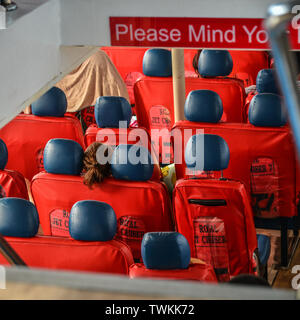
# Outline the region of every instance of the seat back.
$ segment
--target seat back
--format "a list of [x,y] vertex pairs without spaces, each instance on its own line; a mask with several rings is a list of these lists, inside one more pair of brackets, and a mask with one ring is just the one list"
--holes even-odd
[[[129,128],[132,113],[131,108],[127,100],[121,97],[112,97],[114,96],[104,97],[104,96],[98,98],[96,102],[94,111],[95,115],[95,120],[97,124],[97,127],[94,125],[89,126],[85,134],[85,145],[88,146],[96,141],[103,142],[107,141],[111,145],[118,145],[120,139],[125,144],[128,140],[129,131],[135,132]],[[148,135],[147,137],[147,141],[144,147],[148,147]],[[118,137],[122,136],[122,138]]]
[[[179,130],[184,138],[184,130],[191,130],[190,134],[196,134],[198,130],[202,130],[208,134],[216,134],[225,139],[230,149],[231,158],[228,168],[224,170],[224,174],[227,178],[239,180],[244,184],[249,195],[251,195],[251,201],[254,212],[257,216],[270,218],[279,216],[290,217],[296,215],[295,200],[295,178],[296,166],[295,153],[293,139],[290,129],[286,126],[282,126],[285,122],[285,118],[279,96],[272,94],[258,94],[251,102],[252,106],[249,110],[249,118],[251,123],[247,124],[213,123],[184,121],[180,121],[173,126],[173,133]],[[181,178],[189,176],[198,176],[196,171],[191,172],[185,165],[183,155],[180,161],[176,162],[176,174],[177,178]],[[184,150],[187,142],[183,139],[174,139],[174,151],[177,147],[175,143]],[[210,108],[214,108],[214,104],[201,104],[205,107]],[[215,178],[220,176],[217,172]],[[200,108],[197,112],[201,112]]]
[[230,53],[232,57],[234,63],[232,73],[228,76],[235,78],[242,79],[244,82],[244,86],[247,87],[256,84],[256,79],[258,72],[262,69],[269,68],[269,58],[267,53],[263,51],[253,51],[235,50],[231,50]]
[[[241,182],[224,179],[204,178],[196,179],[181,179],[177,181],[173,194],[173,209],[177,231],[184,235],[189,242],[192,257],[200,259],[214,266],[215,272],[219,281],[228,281],[231,276],[244,273],[255,273],[257,268],[255,262],[257,245],[256,234],[250,202],[245,187]],[[229,151],[227,143],[219,136],[205,133],[200,141],[196,136],[192,136],[187,145],[185,155],[186,161],[190,168],[201,167],[203,171],[219,171],[227,167],[229,162]],[[204,151],[204,160],[197,164],[197,158]],[[191,161],[193,156],[195,161]]]
[[[116,214],[118,222],[117,238],[122,240],[130,246],[136,259],[140,259],[140,246],[143,234],[149,231],[167,231],[172,229],[170,201],[166,187],[160,183],[149,180],[153,173],[153,165],[147,164],[141,164],[131,165],[130,163],[118,165],[119,155],[116,159],[116,163],[111,165],[113,177],[105,179],[101,184],[94,184],[91,189],[83,183],[83,178],[77,173],[81,171],[83,150],[80,154],[74,151],[78,146],[75,142],[67,143],[59,139],[49,141],[45,149],[45,168],[46,172],[40,173],[34,177],[31,186],[33,198],[38,210],[42,228],[45,235],[69,237],[68,224],[70,210],[75,202],[86,199],[103,201],[111,205]],[[113,154],[120,154],[120,159],[126,157],[129,151],[118,145]],[[68,169],[73,166],[73,171]],[[59,148],[59,142],[63,147]]]
[[[110,135],[115,135],[119,136],[118,131],[119,133],[120,121],[125,130],[129,128],[131,116],[132,115],[131,108],[128,102],[125,98],[121,97],[114,97],[111,96],[107,97],[99,97],[96,102],[94,111],[95,115],[95,120],[97,124],[97,127],[94,125],[89,126],[85,134],[85,145],[88,146],[96,141],[102,142],[105,140],[104,137],[107,137],[108,142],[112,140],[104,134],[110,134],[110,128],[115,132]],[[108,128],[107,130],[102,130]]]
[[[129,95],[131,105],[135,104],[135,101],[133,89],[134,84],[139,78],[143,76],[143,57],[148,48],[118,47],[102,47],[101,50],[105,51],[115,65],[126,85]],[[229,76],[229,77],[243,80],[245,87],[255,84],[257,75],[259,70],[269,68],[269,58],[266,52],[262,51],[231,50],[230,52],[233,62],[233,68]],[[186,76],[192,75],[194,78],[196,75],[192,63],[194,56],[198,51],[195,49],[184,49],[184,59]]]
[[26,183],[24,178],[19,172],[5,169],[8,159],[8,151],[5,142],[0,138],[0,198],[9,197],[14,197],[28,199],[28,193]]
[[142,243],[142,253],[143,263],[139,263],[131,265],[129,275],[131,278],[144,277],[151,277],[166,278],[188,280],[194,280],[212,282],[216,282],[217,280],[212,266],[203,262],[197,263],[190,263],[190,247],[185,237],[177,232],[151,232],[144,235]]
[[247,96],[245,103],[245,119],[247,119],[248,124],[249,122],[248,115],[250,103],[254,96],[258,93],[271,93],[275,94],[280,95],[280,91],[278,86],[274,69],[262,69],[258,72],[256,80],[256,89],[255,91],[251,91]]
[[127,88],[130,100],[131,105],[135,104],[135,102],[133,90],[133,86],[136,80],[143,75],[143,68],[142,68],[144,52],[148,49],[146,48],[119,47],[102,47],[101,50],[105,51],[112,61],[116,67],[121,76],[125,83]]
[[8,157],[7,168],[13,170],[20,172],[26,179],[31,180],[34,175],[43,170],[43,150],[48,140],[54,138],[62,138],[73,139],[79,143],[84,147],[84,139],[80,123],[78,119],[72,116],[63,116],[67,107],[67,102],[65,98],[65,94],[60,89],[53,87],[40,98],[32,104],[32,114],[21,114],[16,117],[4,127],[0,131],[0,137],[5,141],[8,151]]
[[[243,80],[245,87],[256,84],[256,79],[258,72],[262,69],[269,68],[269,58],[266,52],[262,51],[255,51],[233,50],[229,51],[233,61],[233,68],[229,76],[229,77]],[[196,76],[193,66],[192,62],[194,57],[197,52],[197,49],[185,49],[184,52],[185,64],[185,68],[186,74],[189,74],[194,77]]]
[[[70,227],[72,231],[72,236],[78,240],[43,236],[36,236],[39,225],[38,214],[34,205],[26,200],[14,198],[9,198],[0,200],[0,233],[5,236],[5,239],[29,267],[65,270],[128,274],[130,265],[134,262],[130,249],[125,244],[113,239],[116,229],[116,218],[112,208],[106,204],[100,203],[92,203],[88,201],[74,205],[70,218]],[[4,257],[0,254],[0,263],[4,265],[9,264]]]

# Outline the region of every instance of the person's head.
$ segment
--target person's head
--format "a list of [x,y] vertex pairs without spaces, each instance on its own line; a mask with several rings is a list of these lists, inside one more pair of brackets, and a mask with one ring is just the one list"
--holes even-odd
[[257,286],[261,286],[270,287],[270,286],[266,279],[250,274],[243,274],[236,276],[229,281],[228,283],[237,284],[252,285]]
[[104,178],[111,176],[111,169],[109,161],[106,162],[106,164],[102,164],[98,163],[96,155],[97,151],[100,146],[105,146],[106,148],[104,152],[104,156],[107,157],[109,156],[109,146],[106,146],[99,142],[95,142],[89,146],[86,150],[84,154],[83,162],[84,184],[85,184],[91,188],[94,183],[98,183],[103,182]]
[[198,50],[196,54],[194,55],[193,62],[192,64],[195,71],[198,76],[199,78],[200,76],[198,69],[198,62],[200,54],[202,50]]

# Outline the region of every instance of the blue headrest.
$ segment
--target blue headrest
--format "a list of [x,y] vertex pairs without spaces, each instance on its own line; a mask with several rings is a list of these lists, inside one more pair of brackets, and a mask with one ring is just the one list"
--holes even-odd
[[228,76],[231,72],[233,67],[233,63],[232,58],[228,50],[211,50],[205,49],[201,51],[198,62],[198,68],[199,74],[203,77],[207,77]]
[[164,49],[159,49],[153,48],[155,49],[150,49],[145,52],[143,59],[143,71],[144,75],[148,76],[159,77],[171,77],[172,75],[172,62],[171,51]]
[[256,89],[258,93],[267,93],[280,94],[280,92],[278,88],[277,83],[275,72],[275,70],[271,69],[263,69],[258,72],[256,80]]
[[258,250],[260,262],[264,267],[267,263],[270,255],[271,248],[270,239],[267,235],[259,234],[257,236],[258,248]]
[[215,123],[219,122],[222,116],[223,112],[223,107],[222,102],[220,96],[216,92],[209,90],[192,90],[189,94],[186,100],[184,108],[185,118],[190,121],[200,122]]
[[188,141],[185,151],[185,161],[188,168],[199,170],[208,171],[217,171],[225,169],[228,167],[230,156],[229,148],[225,140],[221,137],[217,135],[207,134],[199,134],[197,135],[193,135]]
[[39,226],[39,220],[38,213],[35,206],[29,201],[24,199],[18,198],[0,198],[0,234],[5,236],[18,237],[22,237],[27,238],[35,236],[37,234]]
[[189,244],[186,238],[181,234],[177,232],[149,232],[144,235],[141,246],[141,252],[143,261],[146,268],[151,269],[184,269],[188,268],[190,261],[190,249]]
[[5,167],[7,163],[8,159],[8,151],[5,143],[1,138],[0,141],[0,170],[4,170]]
[[72,208],[70,213],[69,224],[69,231],[72,238],[76,240],[87,241],[109,241],[113,239],[117,231],[117,219],[114,211],[112,207],[108,204],[103,202],[92,200],[83,200],[75,203]]
[[119,128],[119,121],[127,121],[127,127],[129,127],[131,119],[132,114],[131,107],[129,103],[126,99],[122,97],[112,96],[102,96],[97,99],[95,106],[95,117],[97,124],[99,128]]
[[133,181],[145,181],[149,180],[152,176],[154,167],[151,155],[147,149],[141,146],[137,145],[118,145],[115,149],[112,155],[111,164],[111,168],[113,177],[117,179]]
[[46,145],[44,151],[44,166],[45,170],[49,173],[59,174],[74,175],[79,175],[82,169],[84,152],[81,146],[76,142],[72,140],[68,139],[50,139]]
[[249,112],[248,114],[250,123],[256,126],[267,127],[278,127],[282,126],[286,124],[287,118],[285,110],[282,104],[281,97],[277,95],[270,93],[264,93],[255,95],[250,103]]
[[33,114],[37,116],[46,116],[59,117],[63,117],[67,109],[67,100],[64,92],[60,89],[56,87],[53,87],[49,90],[37,100],[31,104],[32,115]]

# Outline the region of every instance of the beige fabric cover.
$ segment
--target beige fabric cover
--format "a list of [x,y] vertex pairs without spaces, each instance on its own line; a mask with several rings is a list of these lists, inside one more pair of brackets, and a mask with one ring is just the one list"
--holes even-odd
[[88,106],[94,105],[99,96],[121,96],[125,98],[129,101],[129,98],[126,86],[118,71],[108,56],[104,51],[99,50],[74,70],[55,85],[64,91],[66,95],[68,103],[67,112],[76,112]]

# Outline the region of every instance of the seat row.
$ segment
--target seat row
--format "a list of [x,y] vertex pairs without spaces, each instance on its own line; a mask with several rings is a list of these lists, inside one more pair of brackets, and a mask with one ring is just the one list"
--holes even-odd
[[[108,128],[100,133],[96,125],[91,125],[84,136],[80,122],[73,114],[66,113],[67,103],[64,92],[58,88],[53,87],[40,98],[32,104],[32,114],[20,114],[0,130],[0,135],[6,146],[7,151],[6,168],[18,172],[30,181],[36,174],[44,170],[43,159],[43,153],[46,143],[53,138],[58,138],[71,139],[79,143],[84,149],[96,140],[108,143],[113,146],[120,143],[138,143],[146,147],[151,151],[152,147],[149,132],[142,128],[132,130],[129,126],[132,113],[131,108],[127,100],[121,97],[99,97],[96,105],[95,116],[99,128]],[[157,163],[154,172],[154,177],[159,180],[160,178],[160,171],[158,165],[158,155],[156,155]],[[135,132],[138,132],[140,137],[142,131],[144,139],[139,142]],[[119,121],[123,121],[124,130],[119,130]]]
[[[185,238],[176,232],[160,233],[147,233],[143,239],[142,248],[144,264],[135,264],[130,248],[123,242],[114,239],[117,228],[117,219],[112,207],[103,202],[86,200],[75,203],[71,210],[69,223],[70,239],[37,235],[39,220],[36,208],[33,204],[23,199],[15,198],[0,199],[0,233],[8,243],[11,248],[17,253],[25,264],[29,267],[96,272],[128,275],[132,278],[145,276],[195,280],[217,282],[213,267],[203,262],[199,264],[191,263],[189,246]],[[8,262],[4,256],[0,255],[0,263],[8,266]],[[165,243],[162,249],[161,243]]]
[[[135,105],[138,123],[142,126],[149,130],[153,128],[171,128],[174,122],[172,66],[171,59],[171,52],[164,49],[151,49],[145,52],[143,63],[143,70],[144,76],[138,79],[134,85]],[[222,120],[229,122],[243,122],[244,118],[243,109],[245,102],[246,95],[243,81],[235,78],[227,78],[231,71],[233,66],[232,58],[227,50],[203,50],[199,57],[198,68],[201,78],[185,78],[185,84],[186,96],[190,91],[202,89],[207,90],[212,90],[218,93],[222,99],[224,111]]]
[[[134,112],[136,113],[138,125],[144,128],[149,132],[153,129],[166,129],[170,131],[174,123],[173,90],[171,51],[164,49],[149,49],[143,54],[142,73],[135,80],[132,86],[134,93],[135,103]],[[252,94],[247,98],[243,81],[239,79],[230,77],[234,65],[231,52],[224,50],[202,50],[199,56],[198,63],[198,72],[200,77],[185,77],[185,85],[186,97],[192,90],[212,90],[219,94],[223,104],[223,112],[221,121],[235,123],[247,122],[247,110]],[[271,86],[264,85],[270,83],[270,78],[274,80],[273,69],[254,69],[257,75],[256,84],[257,93],[269,93],[274,91],[269,91]],[[159,158],[161,163],[168,163],[172,158],[172,154],[165,154],[160,151]],[[161,142],[158,147],[161,151]],[[118,60],[115,55],[112,56]]]
[[[117,227],[117,218],[111,206],[103,202],[87,200],[75,203],[71,209],[69,223],[70,239],[37,235],[39,219],[35,206],[27,200],[16,198],[0,199],[0,233],[8,244],[28,267],[108,273],[128,275],[132,278],[141,277],[152,277],[213,282],[217,282],[218,278],[213,265],[198,259],[191,259],[191,251],[188,242],[184,236],[177,232],[149,232],[144,235],[141,245],[143,263],[134,263],[133,257],[130,248],[124,243],[115,238]],[[261,236],[258,241],[264,245],[260,255],[266,264],[270,249],[268,237]],[[9,264],[5,257],[0,254],[0,264],[5,265]]]
[[[101,49],[106,52],[116,67],[126,84],[130,98],[130,102],[133,106],[135,103],[133,88],[135,81],[143,75],[143,57],[148,48],[111,47],[102,47]],[[255,83],[258,72],[262,69],[266,69],[270,68],[270,59],[267,53],[262,51],[248,51],[232,50],[234,51],[229,51],[233,61],[233,68],[228,77],[243,79],[245,87],[256,84]],[[194,77],[196,76],[193,64],[194,55],[198,53],[196,49],[184,49],[184,60],[186,76]]]
[[[105,179],[101,184],[97,184],[91,189],[83,183],[83,179],[80,175],[82,168],[83,149],[77,142],[66,139],[52,139],[47,144],[44,151],[44,165],[45,171],[36,175],[31,182],[31,191],[39,216],[42,229],[45,236],[70,237],[69,228],[69,218],[72,206],[77,202],[88,199],[102,201],[110,205],[116,214],[118,227],[116,237],[129,245],[137,262],[141,257],[140,246],[144,234],[148,232],[169,231],[174,230],[173,219],[177,229],[186,237],[191,248],[192,257],[197,257],[213,266],[219,272],[220,280],[227,280],[232,276],[242,273],[256,273],[257,243],[252,211],[248,197],[243,184],[239,182],[216,180],[186,180],[177,182],[173,195],[173,216],[167,190],[164,184],[157,181],[150,181],[154,168],[149,151],[146,149],[148,156],[146,163],[137,165],[128,162],[130,149],[144,148],[134,145],[120,145],[116,147],[113,153],[111,166],[112,170],[112,178]],[[224,149],[219,149],[219,137],[212,134],[209,143],[205,144],[205,160],[208,166],[203,170],[211,170],[210,166],[216,163],[215,159],[219,159],[221,167],[214,166],[214,170],[222,169],[228,164],[229,154],[228,147]],[[198,240],[203,238],[207,246],[204,250]],[[190,193],[191,182],[195,185]],[[222,203],[214,203],[216,198]],[[216,260],[215,256],[220,257],[221,261]],[[224,158],[226,163],[221,163]],[[216,265],[212,263],[218,261]]]
[[[174,123],[173,106],[172,71],[171,52],[165,49],[151,49],[147,50],[143,49],[119,48],[103,48],[108,54],[116,65],[128,85],[128,89],[133,97],[134,91],[134,101],[133,112],[137,115],[137,119],[140,126],[149,130],[152,128],[166,128],[170,129]],[[241,79],[247,77],[247,85],[258,83],[257,88],[258,92],[270,92],[268,91],[259,91],[263,87],[258,84],[267,80],[268,75],[274,71],[269,68],[268,56],[263,52],[231,52],[224,50],[202,50],[198,62],[198,71],[200,78],[187,76],[185,80],[186,84],[186,96],[191,90],[204,89],[209,89],[217,92],[223,101],[224,109],[222,120],[229,122],[246,122],[245,100],[246,96],[244,83],[235,76],[239,75]],[[186,61],[193,61],[191,54],[196,53],[195,49],[186,52]],[[186,69],[190,70],[191,66],[187,62]],[[129,72],[136,69],[140,71]],[[242,72],[237,71],[240,67]],[[267,72],[258,72],[261,70]],[[91,107],[89,107],[89,115]]]

